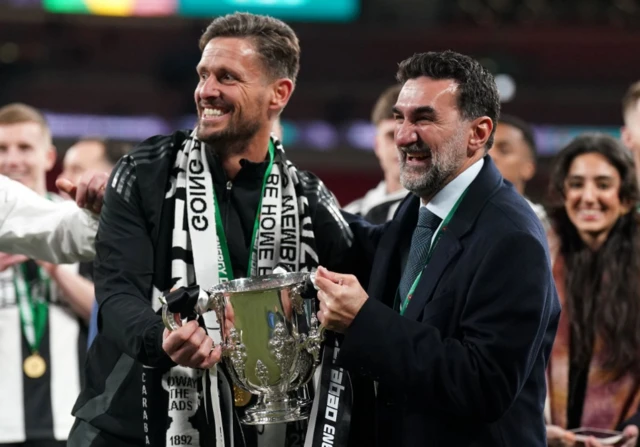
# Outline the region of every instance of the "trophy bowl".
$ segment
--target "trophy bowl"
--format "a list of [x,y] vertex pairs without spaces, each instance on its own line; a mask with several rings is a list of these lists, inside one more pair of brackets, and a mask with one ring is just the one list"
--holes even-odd
[[302,299],[301,293],[307,281],[312,280],[312,273],[283,273],[256,277],[239,279],[219,284],[207,291],[210,296],[209,308],[214,309],[220,324],[222,343],[223,360],[236,386],[257,396],[257,402],[246,409],[242,422],[248,425],[282,423],[305,419],[309,417],[312,402],[304,388],[311,378],[318,363],[322,336],[315,313],[314,299]]

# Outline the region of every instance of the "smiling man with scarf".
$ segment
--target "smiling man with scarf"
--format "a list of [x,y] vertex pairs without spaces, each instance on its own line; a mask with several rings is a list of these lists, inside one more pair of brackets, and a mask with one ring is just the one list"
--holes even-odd
[[258,427],[240,426],[237,419],[248,396],[236,394],[222,366],[214,313],[205,317],[206,330],[194,321],[169,334],[157,313],[161,293],[195,295],[223,280],[271,273],[278,264],[295,271],[309,271],[321,262],[340,268],[351,243],[352,236],[337,207],[333,196],[314,175],[297,170],[287,159],[280,143],[269,132],[292,94],[299,66],[300,49],[296,35],[284,22],[268,17],[240,13],[214,19],[200,40],[202,56],[197,68],[199,82],[194,93],[199,118],[196,130],[151,138],[121,160],[114,170],[107,188],[96,245],[95,281],[100,310],[100,332],[89,352],[86,384],[73,412],[77,419],[68,446],[261,446],[280,447],[300,445],[306,433],[305,424]]

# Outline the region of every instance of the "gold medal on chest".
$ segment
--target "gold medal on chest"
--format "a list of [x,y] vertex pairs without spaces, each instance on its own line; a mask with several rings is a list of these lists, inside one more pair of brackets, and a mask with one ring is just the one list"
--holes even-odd
[[30,378],[35,379],[42,377],[46,371],[47,368],[45,360],[38,353],[34,353],[26,358],[23,363],[23,369],[26,376]]

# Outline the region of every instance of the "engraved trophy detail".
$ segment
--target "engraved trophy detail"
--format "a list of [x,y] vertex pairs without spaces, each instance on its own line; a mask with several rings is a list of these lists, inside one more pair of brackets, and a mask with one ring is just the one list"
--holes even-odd
[[[301,292],[309,281],[314,282],[314,273],[282,273],[256,277],[239,279],[219,284],[207,291],[209,295],[208,301],[199,298],[195,309],[198,314],[211,310],[215,311],[220,324],[222,344],[223,361],[235,386],[257,396],[257,402],[246,408],[242,422],[247,425],[281,423],[302,420],[309,417],[312,402],[307,392],[299,392],[311,379],[319,360],[322,332],[315,314],[315,302],[311,299],[302,299]],[[181,324],[165,305],[163,309],[163,319],[168,329],[175,329]]]

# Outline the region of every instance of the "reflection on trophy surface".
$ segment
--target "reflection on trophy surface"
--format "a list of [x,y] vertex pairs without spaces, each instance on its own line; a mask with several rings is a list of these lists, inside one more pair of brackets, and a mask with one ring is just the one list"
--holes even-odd
[[197,303],[198,314],[213,309],[219,319],[223,351],[223,359],[235,385],[257,396],[257,403],[246,409],[243,424],[263,424],[280,423],[306,419],[309,415],[312,402],[303,388],[311,378],[318,363],[321,339],[313,300],[302,298],[300,293],[312,275],[308,273],[287,273],[241,279],[219,284],[207,292],[211,295],[208,303]]

